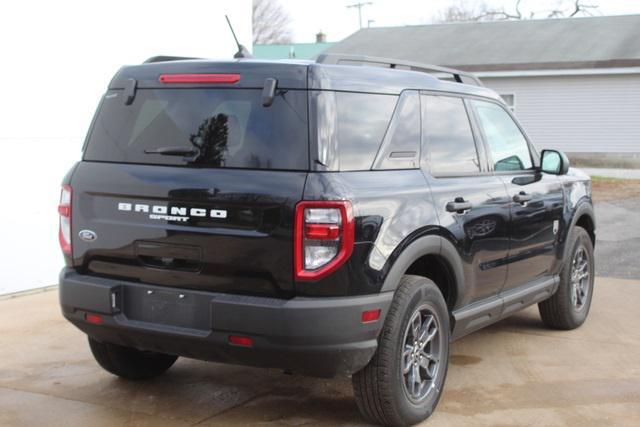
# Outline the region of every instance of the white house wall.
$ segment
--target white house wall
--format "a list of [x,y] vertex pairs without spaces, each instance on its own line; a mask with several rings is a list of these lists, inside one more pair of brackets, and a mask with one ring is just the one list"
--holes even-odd
[[484,84],[502,94],[515,94],[515,114],[524,126],[529,136],[538,148],[555,148],[574,153],[640,153],[640,74],[623,75],[527,77],[482,78]]

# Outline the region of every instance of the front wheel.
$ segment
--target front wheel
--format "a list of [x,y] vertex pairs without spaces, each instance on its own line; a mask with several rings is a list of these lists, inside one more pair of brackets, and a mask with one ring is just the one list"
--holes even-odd
[[415,424],[429,417],[434,410],[440,398],[446,376],[448,365],[450,329],[448,310],[442,294],[432,281],[423,277],[406,275],[402,279],[386,318],[379,339],[377,351],[370,362],[364,369],[353,375],[353,384],[356,401],[362,415],[371,423],[400,426]]
[[569,330],[574,329],[583,324],[587,317],[590,308],[594,286],[594,255],[593,244],[589,235],[582,227],[576,227],[571,233],[567,242],[569,250],[563,269],[560,275],[560,281],[558,289],[552,297],[540,303],[538,307],[542,320],[547,326],[557,329]]

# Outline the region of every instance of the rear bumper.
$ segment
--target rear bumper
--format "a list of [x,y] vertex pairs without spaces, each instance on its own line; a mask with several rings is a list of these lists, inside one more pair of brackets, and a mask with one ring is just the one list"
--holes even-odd
[[[377,339],[393,296],[391,292],[356,297],[306,298],[298,297],[287,300],[196,291],[149,285],[82,275],[66,267],[60,274],[60,301],[64,316],[85,333],[98,340],[141,349],[218,362],[284,369],[303,374],[325,377],[354,373],[363,368],[371,358],[377,347]],[[229,335],[249,336],[253,339],[253,347],[240,347],[229,344]],[[370,323],[361,323],[362,311],[381,309],[380,320]],[[102,324],[89,323],[85,319],[85,313],[101,314]]]

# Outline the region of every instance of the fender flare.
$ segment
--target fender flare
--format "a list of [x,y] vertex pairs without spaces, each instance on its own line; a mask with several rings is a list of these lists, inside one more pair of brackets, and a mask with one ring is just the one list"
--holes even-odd
[[586,199],[577,205],[573,212],[569,227],[568,226],[566,234],[564,237],[563,260],[566,259],[568,248],[567,242],[569,237],[569,233],[575,228],[578,221],[582,216],[587,215],[593,223],[594,229],[594,241],[595,239],[595,227],[596,225],[594,208]]
[[574,210],[571,222],[570,228],[573,228],[576,224],[579,218],[586,214],[591,220],[594,226],[594,233],[596,224],[594,208],[590,202],[585,200],[578,204]]
[[391,266],[386,276],[380,292],[391,292],[396,290],[402,277],[410,266],[417,260],[426,255],[438,255],[447,261],[454,277],[456,301],[453,303],[456,308],[461,295],[464,295],[464,272],[461,259],[457,251],[452,243],[444,237],[437,235],[427,235],[416,239],[403,249]]

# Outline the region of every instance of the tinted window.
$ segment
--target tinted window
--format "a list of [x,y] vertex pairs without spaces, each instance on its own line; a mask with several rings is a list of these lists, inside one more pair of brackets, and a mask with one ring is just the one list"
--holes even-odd
[[[275,99],[270,107],[262,107],[261,90],[229,89],[139,89],[132,105],[124,105],[121,91],[111,91],[106,95],[94,125],[84,156],[84,160],[132,163],[196,166],[304,170],[308,169],[307,92],[290,90]],[[163,155],[151,152],[167,147],[174,147],[193,152],[187,155]]]
[[417,168],[419,163],[421,128],[420,95],[415,91],[406,91],[400,98],[390,125],[386,133],[379,153],[378,154],[374,168],[379,169],[390,169]]
[[426,105],[423,123],[428,155],[429,168],[433,176],[462,174],[478,172],[480,170],[478,156],[470,123],[462,98],[439,96],[424,96],[423,100]]
[[532,162],[528,144],[518,127],[510,116],[503,108],[496,104],[482,101],[473,101],[479,117],[479,122],[485,136],[491,158],[493,162],[495,171],[506,171],[530,169],[532,166]]
[[379,149],[397,101],[397,96],[387,95],[379,95],[360,93],[350,93],[336,92],[337,116],[337,137],[339,153],[339,170],[369,170]]

